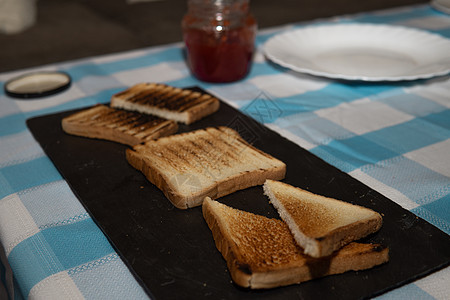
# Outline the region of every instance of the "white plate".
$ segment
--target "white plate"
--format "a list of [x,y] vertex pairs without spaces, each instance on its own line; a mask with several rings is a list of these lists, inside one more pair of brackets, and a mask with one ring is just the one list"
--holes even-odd
[[397,26],[366,24],[339,24],[333,25],[313,26],[281,33],[269,39],[264,45],[265,55],[274,62],[282,66],[299,72],[332,78],[351,80],[378,81],[393,81],[422,79],[450,73],[450,40],[438,35],[415,29]]

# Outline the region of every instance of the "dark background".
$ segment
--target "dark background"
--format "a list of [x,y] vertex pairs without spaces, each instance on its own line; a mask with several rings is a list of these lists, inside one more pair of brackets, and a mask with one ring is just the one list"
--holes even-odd
[[[117,52],[155,45],[181,41],[180,21],[186,10],[186,0],[164,0],[127,4],[126,0],[37,0],[38,13],[35,25],[19,34],[10,35],[0,34],[0,72],[91,56]],[[251,9],[258,21],[260,29],[283,24],[333,16],[429,2],[422,0],[273,0],[252,0]]]

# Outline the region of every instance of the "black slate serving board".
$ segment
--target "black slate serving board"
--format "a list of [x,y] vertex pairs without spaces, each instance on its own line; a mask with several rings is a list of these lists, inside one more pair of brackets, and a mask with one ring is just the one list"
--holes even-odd
[[[62,118],[74,112],[70,111],[29,119],[27,124],[32,133],[95,221],[149,295],[155,299],[296,299],[355,299],[372,297],[414,280],[446,266],[450,263],[450,237],[437,228],[406,210],[370,188],[226,104],[222,102],[218,112],[192,125],[182,125],[179,131],[184,132],[206,127],[223,125],[234,128],[248,141],[258,148],[284,161],[287,165],[287,174],[284,182],[324,195],[344,200],[373,209],[384,216],[384,224],[380,231],[364,239],[363,242],[382,243],[390,248],[390,261],[386,264],[367,270],[326,277],[297,285],[256,291],[241,288],[232,283],[225,261],[215,246],[212,235],[203,218],[200,207],[184,210],[176,209],[156,187],[147,181],[143,175],[128,164],[125,158],[125,146],[111,142],[66,135],[60,125]],[[262,187],[258,186],[234,193],[218,200],[233,207],[269,217],[280,218],[263,194]]]

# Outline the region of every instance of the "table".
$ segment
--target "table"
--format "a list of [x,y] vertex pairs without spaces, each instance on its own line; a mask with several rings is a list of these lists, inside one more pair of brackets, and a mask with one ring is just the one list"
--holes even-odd
[[[251,72],[245,80],[229,84],[209,84],[198,81],[190,75],[183,58],[180,43],[44,66],[37,68],[0,74],[0,242],[4,251],[3,262],[0,266],[0,280],[13,299],[146,299],[147,296],[89,215],[26,127],[26,118],[107,102],[113,94],[141,81],[161,82],[180,87],[199,86],[214,94],[304,148],[386,196],[450,235],[450,76],[410,82],[384,83],[344,82],[298,74],[274,66],[266,61],[260,48],[268,38],[281,31],[316,23],[362,22],[390,24],[414,27],[450,37],[450,17],[433,9],[427,4],[346,16],[261,30],[257,38],[258,49]],[[63,70],[71,75],[73,83],[69,90],[57,95],[34,101],[15,100],[6,96],[3,91],[5,81],[22,73],[36,70]],[[380,296],[379,298],[427,298],[444,299],[450,295],[450,267]],[[260,114],[251,109],[253,99],[268,99],[277,106],[279,113]],[[5,295],[5,289],[0,288],[0,296]]]

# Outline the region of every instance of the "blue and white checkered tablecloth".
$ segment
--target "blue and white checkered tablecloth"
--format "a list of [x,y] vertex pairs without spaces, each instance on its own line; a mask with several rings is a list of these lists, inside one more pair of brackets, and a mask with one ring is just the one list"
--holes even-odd
[[[261,53],[261,46],[270,37],[282,31],[315,23],[363,22],[400,25],[418,28],[450,38],[450,16],[434,10],[429,5],[420,5],[290,25],[261,31],[257,39],[258,51],[250,75],[244,80],[236,83],[219,85],[200,82],[191,76],[183,59],[181,43],[45,66],[38,68],[0,74],[0,85],[2,92],[5,81],[17,75],[34,70],[62,70],[72,75],[73,85],[64,93],[34,101],[13,100],[0,91],[0,242],[4,251],[3,262],[0,266],[0,298],[8,291],[13,299],[146,299],[146,295],[117,254],[35,140],[26,126],[25,120],[31,117],[108,102],[112,94],[139,82],[162,82],[181,87],[198,85],[254,117],[261,117],[248,106],[253,100],[260,98],[272,101],[281,111],[277,114],[264,116],[261,121],[274,130],[386,196],[450,235],[450,76],[407,82],[385,83],[342,82],[298,74],[269,64]],[[450,267],[382,295],[381,298],[444,299],[450,297]]]

